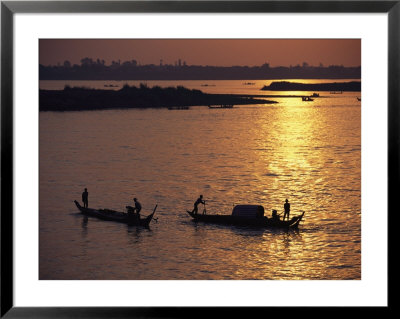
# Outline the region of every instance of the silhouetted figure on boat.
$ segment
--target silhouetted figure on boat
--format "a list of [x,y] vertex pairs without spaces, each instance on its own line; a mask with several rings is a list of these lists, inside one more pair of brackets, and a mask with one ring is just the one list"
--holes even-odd
[[280,221],[280,216],[278,215],[276,210],[272,210],[272,219],[275,221]]
[[192,212],[192,213],[197,214],[198,212],[198,205],[201,204],[205,205],[205,201],[203,199],[203,195],[200,195],[199,197],[194,204],[194,208]]
[[140,217],[140,212],[142,208],[142,207],[138,200],[136,199],[138,198],[135,198],[133,199],[135,203],[135,207],[134,209],[137,215],[138,214]]
[[87,188],[85,188],[83,193],[82,194],[82,200],[84,207],[84,208],[88,208],[88,193]]
[[140,218],[140,212],[142,208],[142,207],[137,198],[134,198],[135,207],[130,206],[126,206],[129,218],[135,219],[139,220]]
[[290,212],[290,202],[289,204],[288,199],[286,199],[284,206],[284,214],[283,219],[284,221],[286,216],[287,216],[287,220],[289,220]]

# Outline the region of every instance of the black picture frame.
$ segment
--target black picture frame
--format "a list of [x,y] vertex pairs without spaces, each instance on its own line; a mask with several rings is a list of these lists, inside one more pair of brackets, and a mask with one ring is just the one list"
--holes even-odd
[[[127,307],[64,307],[36,307],[30,308],[14,307],[13,298],[13,143],[13,16],[17,13],[124,13],[129,12],[144,13],[148,12],[169,13],[257,13],[261,12],[270,13],[388,13],[388,164],[388,213],[389,226],[392,219],[389,212],[398,213],[394,208],[399,186],[399,158],[400,130],[399,126],[400,58],[400,0],[395,1],[1,1],[1,283],[1,317],[12,318],[71,318],[174,318],[211,315],[221,316],[236,315],[244,315],[249,318],[253,315],[279,315],[283,310],[277,307],[262,308],[226,308],[158,307],[153,308],[137,307],[133,308]],[[297,315],[306,314],[310,309],[306,307],[290,307],[289,311],[293,311]],[[389,253],[392,233],[388,232],[388,264],[390,265]],[[391,310],[390,296],[387,307],[380,307],[377,309],[386,311]],[[329,308],[329,314],[335,315],[341,308]],[[327,309],[320,307],[312,310],[326,313]],[[365,310],[372,314],[373,309],[367,308]]]

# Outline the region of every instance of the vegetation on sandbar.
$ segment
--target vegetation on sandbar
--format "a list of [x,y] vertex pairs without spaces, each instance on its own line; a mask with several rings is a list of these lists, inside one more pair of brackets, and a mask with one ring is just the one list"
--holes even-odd
[[346,91],[361,92],[361,82],[357,81],[345,82],[323,83],[301,83],[293,82],[281,81],[279,82],[272,82],[269,86],[265,86],[260,90],[277,91]]
[[226,94],[207,94],[195,89],[188,89],[182,86],[163,88],[156,86],[151,88],[142,83],[139,87],[125,85],[119,90],[107,90],[65,86],[64,90],[39,90],[39,111],[68,111],[91,110],[107,109],[130,108],[157,108],[189,106],[232,104],[236,105],[251,104],[269,104],[278,102],[261,99],[257,99]]

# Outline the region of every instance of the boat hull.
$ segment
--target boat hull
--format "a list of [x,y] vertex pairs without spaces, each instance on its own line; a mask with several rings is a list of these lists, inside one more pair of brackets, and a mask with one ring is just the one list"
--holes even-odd
[[225,105],[215,106],[209,105],[208,107],[211,109],[230,109],[234,107],[233,105]]
[[196,221],[208,223],[221,224],[226,225],[249,226],[266,228],[289,229],[298,229],[299,224],[304,216],[304,212],[300,215],[294,217],[288,221],[277,221],[270,218],[265,217],[257,218],[247,218],[229,215],[219,215],[195,214],[189,211],[186,212]]
[[157,205],[156,206],[153,211],[150,215],[144,218],[139,219],[130,217],[128,214],[121,212],[105,209],[101,209],[85,208],[80,205],[78,201],[75,200],[74,202],[77,207],[83,215],[89,216],[108,221],[118,222],[130,225],[134,225],[138,226],[149,227],[150,222],[153,218]]

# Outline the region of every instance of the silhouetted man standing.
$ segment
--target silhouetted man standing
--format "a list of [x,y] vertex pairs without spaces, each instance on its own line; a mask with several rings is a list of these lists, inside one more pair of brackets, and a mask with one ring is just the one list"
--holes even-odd
[[88,208],[88,195],[87,188],[85,188],[83,193],[82,194],[82,201],[84,205],[84,208]]
[[192,212],[192,213],[197,214],[198,212],[198,205],[201,204],[205,205],[205,201],[201,198],[203,198],[203,195],[200,195],[200,196],[196,201],[194,204],[194,208]]
[[135,206],[135,208],[134,208],[137,215],[140,216],[139,214],[142,208],[141,204],[138,202],[137,198],[134,198]]
[[286,216],[287,216],[287,220],[289,220],[290,210],[290,202],[289,204],[288,199],[286,199],[284,206],[284,214],[283,219],[284,221]]

